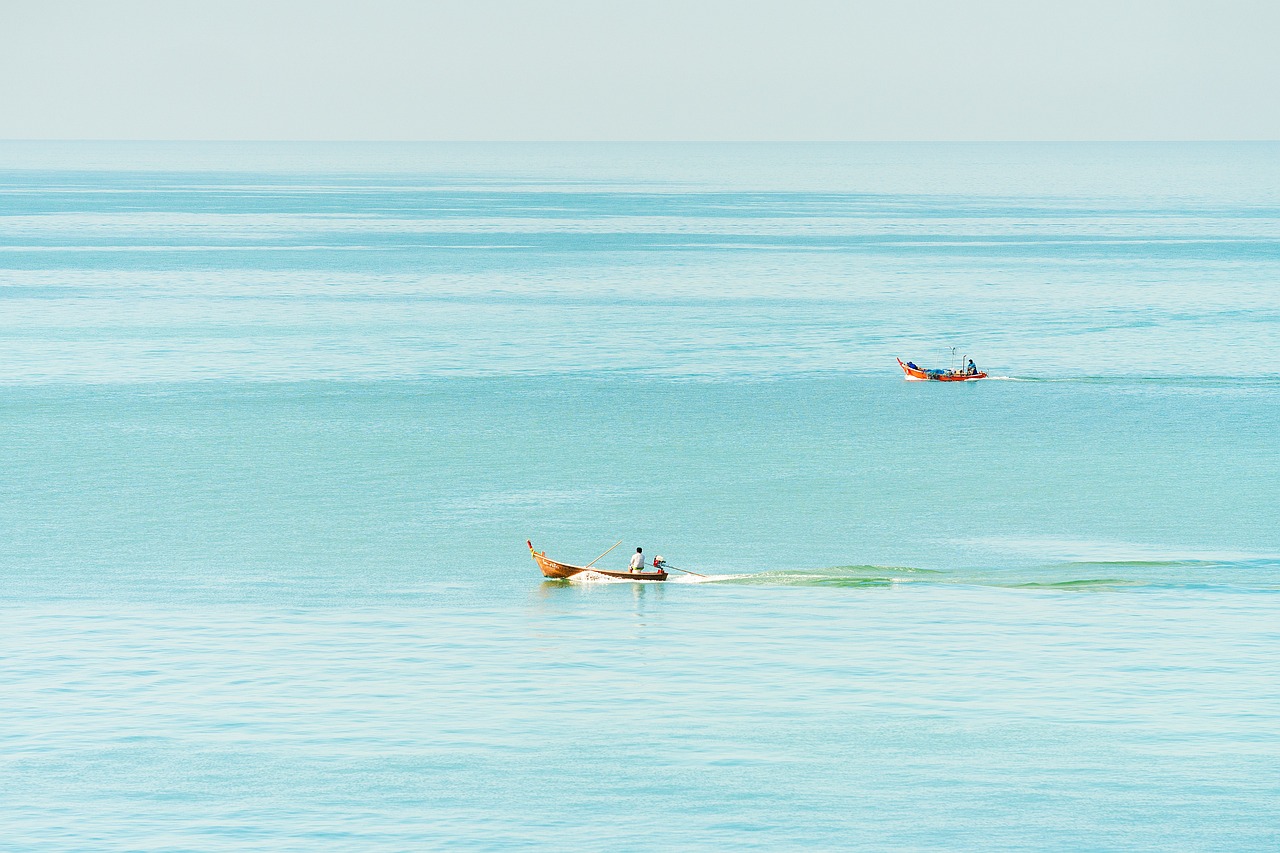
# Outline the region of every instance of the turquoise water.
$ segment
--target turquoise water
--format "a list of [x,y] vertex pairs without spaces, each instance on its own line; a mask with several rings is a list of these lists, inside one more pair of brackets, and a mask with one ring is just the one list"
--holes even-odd
[[[752,849],[1275,849],[1280,843],[1280,444],[1280,145],[661,146],[3,144],[0,158],[0,848],[53,850]],[[542,581],[524,539],[555,557],[584,563],[622,537],[603,565],[620,569],[635,545],[710,578],[678,574],[665,584]],[[955,344],[998,380],[960,385],[902,382],[894,357],[942,366]]]

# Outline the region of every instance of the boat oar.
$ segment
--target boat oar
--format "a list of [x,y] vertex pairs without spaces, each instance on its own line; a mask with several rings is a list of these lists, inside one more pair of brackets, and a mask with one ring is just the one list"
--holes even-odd
[[605,556],[621,544],[622,540],[620,540],[611,547],[582,568],[589,568],[597,562],[597,561]]

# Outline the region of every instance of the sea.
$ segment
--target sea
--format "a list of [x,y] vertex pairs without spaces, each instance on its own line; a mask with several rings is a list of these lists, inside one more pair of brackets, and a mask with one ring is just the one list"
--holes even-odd
[[[1280,144],[484,144],[0,142],[0,851],[805,850],[1263,851],[1280,849]],[[526,544],[566,562],[622,569],[636,548],[673,566],[669,582],[542,579]],[[905,382],[896,358],[939,369],[972,357],[988,381]]]

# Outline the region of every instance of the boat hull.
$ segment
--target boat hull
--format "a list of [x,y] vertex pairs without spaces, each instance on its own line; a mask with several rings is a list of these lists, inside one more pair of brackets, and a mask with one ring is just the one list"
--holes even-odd
[[649,572],[633,572],[604,570],[593,567],[583,567],[562,563],[546,557],[544,552],[534,551],[530,543],[530,552],[535,562],[545,577],[555,579],[568,579],[584,572],[592,572],[609,577],[628,580],[664,581],[670,576],[665,571]]
[[908,380],[921,381],[941,381],[945,382],[974,381],[984,379],[988,376],[985,372],[979,372],[975,374],[960,374],[945,372],[931,371],[910,367],[901,360],[897,360]]

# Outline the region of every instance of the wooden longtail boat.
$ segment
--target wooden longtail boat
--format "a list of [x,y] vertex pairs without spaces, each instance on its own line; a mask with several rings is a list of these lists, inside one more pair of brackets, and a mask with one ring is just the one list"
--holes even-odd
[[609,577],[630,580],[665,581],[669,574],[662,570],[637,572],[604,570],[594,567],[583,567],[562,563],[546,557],[544,552],[538,552],[534,550],[530,539],[527,542],[531,555],[545,577],[556,579],[567,579],[584,572],[592,572]]
[[970,374],[952,371],[928,370],[906,364],[900,359],[896,359],[909,380],[950,381],[973,381],[987,378],[987,374],[981,371],[975,374]]

